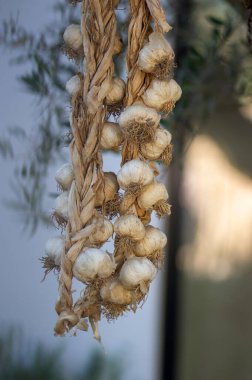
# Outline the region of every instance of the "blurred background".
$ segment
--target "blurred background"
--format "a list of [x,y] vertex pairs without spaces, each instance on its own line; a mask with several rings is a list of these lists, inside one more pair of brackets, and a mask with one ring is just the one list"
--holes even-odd
[[[162,170],[162,180],[167,182],[172,206],[172,215],[159,226],[169,234],[165,268],[152,284],[148,298],[142,308],[112,323],[101,321],[102,346],[93,339],[91,332],[60,338],[53,337],[53,328],[56,318],[54,304],[57,297],[57,280],[51,272],[42,283],[43,273],[39,259],[43,254],[44,245],[49,236],[58,234],[51,222],[50,214],[57,191],[54,179],[55,170],[68,158],[69,101],[64,88],[66,80],[79,69],[64,57],[62,50],[62,34],[67,25],[79,22],[80,7],[71,7],[66,0],[46,0],[42,2],[10,0],[0,0],[0,74],[0,101],[1,208],[0,322],[0,380],[20,379],[151,380],[161,379],[178,380],[250,380],[252,371],[251,353],[252,349],[252,181],[252,52],[252,1],[198,0],[163,1],[169,21],[174,27],[167,37],[176,51],[177,68],[174,76],[183,89],[183,95],[172,115],[162,123],[173,133],[174,153],[173,162],[169,170]],[[123,40],[127,43],[127,1],[121,1],[116,11]],[[107,152],[104,156],[105,170],[118,172],[121,156]],[[125,78],[124,53],[115,61],[117,73]]]

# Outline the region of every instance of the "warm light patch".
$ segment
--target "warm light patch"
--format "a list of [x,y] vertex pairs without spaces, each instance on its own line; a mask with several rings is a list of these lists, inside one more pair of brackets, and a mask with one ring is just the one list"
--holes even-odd
[[206,136],[199,136],[193,142],[186,156],[183,186],[183,200],[196,225],[194,240],[182,248],[179,257],[179,263],[185,268],[199,275],[206,275],[217,280],[225,279],[234,272],[236,268],[252,260],[252,180],[247,176],[232,166],[223,152],[213,140]]

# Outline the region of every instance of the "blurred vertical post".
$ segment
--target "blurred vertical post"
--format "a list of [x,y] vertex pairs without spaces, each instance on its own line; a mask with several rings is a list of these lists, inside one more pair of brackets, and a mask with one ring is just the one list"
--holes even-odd
[[[174,151],[174,159],[169,172],[170,176],[169,181],[169,187],[170,202],[172,205],[172,214],[169,219],[168,230],[167,263],[164,295],[163,322],[163,326],[162,335],[163,339],[162,346],[162,357],[161,380],[176,380],[177,343],[178,333],[179,307],[179,275],[176,264],[176,259],[179,248],[181,244],[182,232],[182,209],[180,203],[180,199],[182,176],[182,157],[184,150],[186,127],[185,125],[180,125],[178,135],[175,142]],[[189,31],[189,22],[191,7],[191,0],[173,0],[170,5],[173,9],[175,14],[174,21],[174,44],[176,55],[177,71],[182,70],[182,60],[187,56],[188,46],[187,38]]]

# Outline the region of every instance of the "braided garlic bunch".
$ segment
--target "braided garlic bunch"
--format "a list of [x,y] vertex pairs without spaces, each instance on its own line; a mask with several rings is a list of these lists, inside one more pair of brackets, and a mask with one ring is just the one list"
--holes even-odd
[[[73,138],[70,144],[71,163],[66,163],[56,172],[55,179],[62,192],[55,200],[54,218],[65,228],[65,234],[48,240],[46,247],[46,256],[43,261],[46,272],[52,269],[59,269],[59,299],[56,304],[56,311],[59,316],[54,333],[61,335],[75,327],[86,331],[89,321],[96,339],[100,340],[97,324],[103,314],[108,319],[114,319],[129,310],[135,311],[139,303],[144,301],[150,284],[163,264],[164,250],[167,240],[165,233],[150,224],[153,210],[159,218],[170,213],[167,189],[157,179],[158,171],[155,160],[170,164],[172,152],[171,134],[160,126],[161,117],[171,112],[181,95],[181,88],[172,78],[174,63],[174,52],[164,36],[170,29],[158,0],[129,0],[131,17],[128,31],[127,68],[128,77],[126,85],[122,79],[114,75],[113,55],[119,54],[122,48],[122,41],[116,30],[114,9],[119,3],[115,0],[89,0],[82,4],[82,25],[70,25],[63,34],[68,56],[83,63],[83,71],[68,80],[66,89],[71,98],[72,109],[70,119]],[[121,151],[123,164],[117,174],[102,171],[102,150]],[[86,286],[79,299],[73,302],[72,293],[72,280],[73,276]],[[108,253],[101,247],[114,236],[114,253]]]

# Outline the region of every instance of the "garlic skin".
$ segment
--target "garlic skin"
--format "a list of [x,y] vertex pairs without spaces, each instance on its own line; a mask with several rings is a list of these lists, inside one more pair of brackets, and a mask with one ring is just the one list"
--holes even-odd
[[81,49],[82,47],[82,37],[81,28],[79,24],[70,24],[65,30],[63,36],[64,41],[67,46],[75,51],[77,51]]
[[79,75],[76,75],[72,77],[66,82],[66,87],[65,85],[66,90],[70,96],[72,96],[76,94],[80,90],[81,86],[81,81]]
[[156,79],[153,79],[149,87],[142,96],[142,100],[147,106],[155,108],[157,111],[166,112],[171,112],[174,107],[176,102],[181,98],[182,92],[181,88],[175,80],[171,79],[169,82]]
[[68,191],[65,191],[59,195],[55,200],[55,213],[65,220],[67,221],[69,217],[68,206],[68,198],[69,194]]
[[55,179],[59,186],[64,190],[69,190],[71,185],[74,178],[74,174],[72,164],[68,163],[66,163],[60,167],[56,172],[55,175]]
[[97,278],[101,279],[109,277],[113,272],[115,268],[115,265],[111,256],[107,253],[99,249],[93,248],[87,248],[79,254],[73,266],[73,274],[75,278],[84,283],[89,282]]
[[109,220],[105,219],[104,218],[103,224],[102,226],[97,228],[97,229],[89,238],[89,242],[92,244],[97,244],[97,243],[101,244],[107,241],[112,235],[114,230],[113,229],[113,225]]
[[121,283],[117,280],[113,280],[107,283],[101,288],[100,293],[101,298],[106,302],[114,303],[116,304],[123,305],[127,305],[132,303],[133,299],[133,295],[131,291],[127,289],[125,289]]
[[120,78],[116,77],[112,79],[110,88],[106,97],[106,103],[109,105],[113,105],[118,103],[121,102],[124,96],[126,87],[125,82]]
[[150,184],[154,179],[154,174],[151,168],[146,163],[142,161],[137,159],[132,159],[134,160],[129,161],[124,164],[120,170],[117,175],[117,179],[119,184],[122,189],[127,190],[131,185],[135,185],[144,186]]
[[111,172],[105,172],[104,175],[104,186],[102,183],[101,185],[98,189],[96,193],[95,203],[95,207],[99,207],[100,206],[105,202],[107,202],[113,199],[117,193],[119,189],[119,187],[115,173]]
[[140,285],[144,282],[151,282],[155,277],[157,273],[157,269],[156,268],[151,261],[146,258],[139,257],[135,257],[127,260],[123,265],[120,272],[119,278],[122,284],[129,289],[133,289]]
[[175,55],[173,50],[171,46],[161,33],[157,32],[154,32],[149,35],[149,42],[144,46],[140,52],[137,64],[141,70],[147,73],[151,73],[158,77],[162,77],[162,73],[165,77],[165,71],[167,71],[166,75],[172,74],[168,72],[171,71],[174,65],[174,59]]
[[123,137],[122,132],[119,126],[119,124],[110,122],[105,122],[102,130],[101,139],[101,147],[104,149],[118,149],[122,142]]
[[158,160],[166,148],[171,142],[172,137],[171,133],[166,130],[162,128],[158,128],[155,132],[155,133],[153,141],[146,143],[141,144],[140,148],[143,155],[146,159],[153,160]]
[[45,247],[45,252],[48,257],[52,260],[53,260],[56,266],[60,266],[61,260],[61,256],[64,254],[65,250],[65,240],[63,236],[56,236],[58,237],[53,237],[47,240]]
[[166,201],[168,198],[168,193],[164,184],[159,182],[154,182],[144,188],[139,196],[138,195],[137,201],[140,208],[148,210],[149,209],[153,208],[155,204],[161,201]]
[[141,136],[143,135],[145,131],[148,132],[148,129],[153,132],[148,136],[146,137],[147,139],[152,138],[159,124],[160,119],[160,115],[156,111],[156,110],[145,106],[141,104],[133,104],[125,109],[121,114],[118,121],[120,126],[127,138],[137,140],[135,141],[141,140]]
[[145,228],[143,224],[137,216],[129,214],[125,214],[127,215],[120,216],[115,222],[114,227],[114,231],[118,236],[123,237],[128,237],[132,240],[134,241],[138,241],[143,239],[145,235]]
[[134,245],[134,252],[136,256],[144,257],[146,256],[150,256],[154,253],[163,249],[167,243],[167,238],[165,234],[160,230],[150,225],[149,225],[147,226],[146,227],[146,232],[145,237]]

